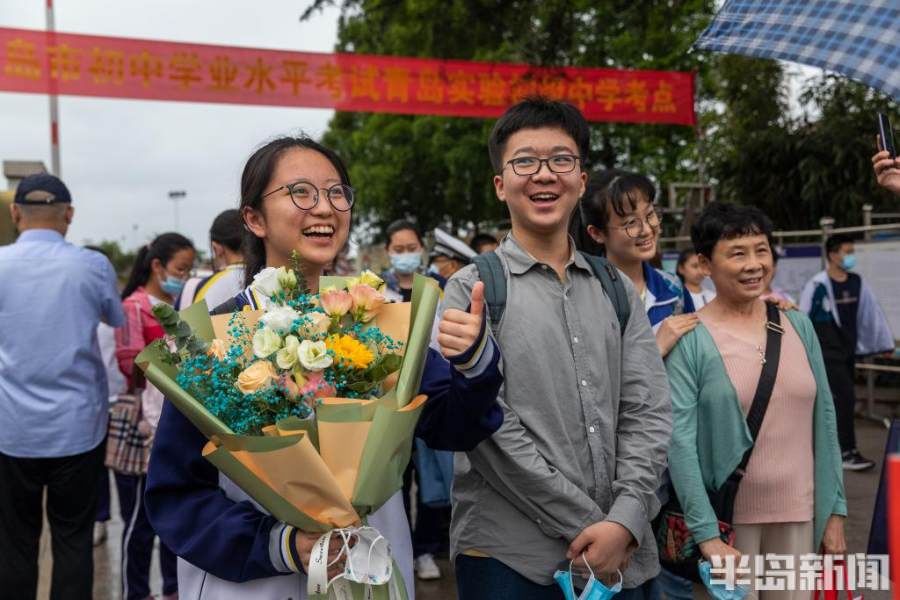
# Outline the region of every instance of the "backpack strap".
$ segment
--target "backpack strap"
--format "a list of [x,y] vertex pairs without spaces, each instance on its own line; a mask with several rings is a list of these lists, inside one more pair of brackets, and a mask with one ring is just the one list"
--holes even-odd
[[497,337],[501,320],[504,312],[507,299],[507,280],[505,271],[499,257],[494,251],[474,256],[472,260],[478,271],[480,280],[484,283],[484,293],[490,319],[492,333]]
[[590,265],[595,275],[600,281],[603,288],[613,305],[620,325],[620,334],[623,336],[630,317],[631,307],[624,284],[619,274],[614,266],[610,264],[606,258],[580,252]]

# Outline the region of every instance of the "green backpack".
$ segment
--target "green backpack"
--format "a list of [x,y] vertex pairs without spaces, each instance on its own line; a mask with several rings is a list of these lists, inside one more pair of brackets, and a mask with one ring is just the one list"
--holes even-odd
[[[492,333],[497,337],[501,320],[506,307],[507,295],[507,278],[500,259],[494,251],[475,256],[472,260],[478,270],[480,279],[484,284],[485,301],[490,316]],[[620,326],[620,332],[623,336],[630,316],[631,309],[625,287],[617,270],[605,258],[579,252],[588,262],[614,307]]]

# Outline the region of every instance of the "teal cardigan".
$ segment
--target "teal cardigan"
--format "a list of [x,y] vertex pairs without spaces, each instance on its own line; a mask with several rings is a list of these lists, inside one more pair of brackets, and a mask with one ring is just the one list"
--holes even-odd
[[[708,499],[707,490],[717,490],[739,464],[752,439],[735,390],[728,376],[720,354],[708,330],[701,324],[682,338],[667,358],[666,365],[671,387],[673,411],[673,432],[669,454],[669,471],[679,500],[683,509],[687,525],[698,542],[718,537],[717,519]],[[797,332],[805,347],[817,386],[813,415],[814,461],[814,526],[816,548],[820,545],[828,518],[832,515],[847,515],[842,475],[842,464],[836,428],[835,411],[819,344],[811,323],[806,315],[796,310],[784,313]]]

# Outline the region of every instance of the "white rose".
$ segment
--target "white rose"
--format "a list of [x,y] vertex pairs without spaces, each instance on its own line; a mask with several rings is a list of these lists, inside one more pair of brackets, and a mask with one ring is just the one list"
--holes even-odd
[[305,340],[299,345],[298,357],[302,366],[309,371],[315,372],[320,371],[328,367],[332,364],[332,358],[327,352],[325,341],[314,342],[309,340]]
[[263,324],[282,335],[290,332],[293,322],[300,317],[298,312],[288,306],[278,306],[267,310],[260,320]]
[[284,268],[267,267],[255,275],[251,287],[261,293],[268,297],[272,297],[276,293],[281,290],[279,283],[279,277],[280,273]]
[[299,359],[299,354],[300,342],[296,336],[290,335],[285,338],[284,347],[277,352],[276,357],[276,362],[281,369],[286,370],[292,369]]
[[278,350],[282,347],[282,338],[274,331],[268,327],[264,327],[255,331],[252,341],[253,350],[255,355],[260,358],[266,358]]

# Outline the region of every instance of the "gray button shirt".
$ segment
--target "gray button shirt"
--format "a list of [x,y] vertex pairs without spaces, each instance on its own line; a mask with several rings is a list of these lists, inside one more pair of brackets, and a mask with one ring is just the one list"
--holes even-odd
[[[660,507],[655,494],[664,468],[671,431],[671,407],[665,370],[643,307],[630,281],[623,276],[632,308],[626,331],[621,335],[615,311],[586,260],[575,252],[567,265],[564,282],[550,266],[538,262],[509,235],[497,251],[508,277],[508,298],[499,333],[505,383],[498,400],[504,411],[504,423],[496,433],[470,453],[456,455],[451,534],[452,554],[474,550],[503,562],[528,579],[541,584],[551,584],[553,572],[564,563],[568,544],[587,526],[607,519],[627,527],[639,544],[624,575],[624,587],[636,587],[660,571],[650,522]],[[477,269],[471,265],[458,272],[446,285],[444,307],[466,309],[473,284],[479,280]]]

